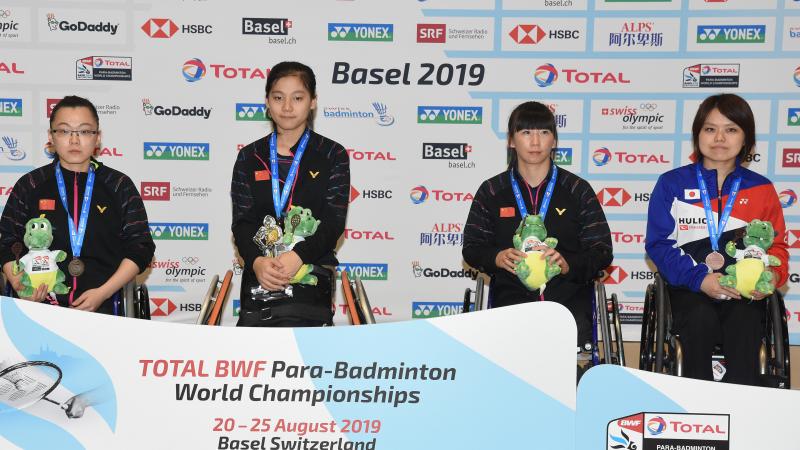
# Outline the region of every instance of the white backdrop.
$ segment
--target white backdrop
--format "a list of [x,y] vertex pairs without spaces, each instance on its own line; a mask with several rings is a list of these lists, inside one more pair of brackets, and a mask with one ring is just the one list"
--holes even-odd
[[[621,296],[627,339],[636,340],[644,288],[653,275],[643,253],[647,201],[658,173],[686,163],[690,149],[690,122],[700,100],[713,92],[731,91],[748,98],[757,114],[758,149],[751,167],[775,181],[788,223],[792,262],[797,264],[800,233],[797,172],[800,165],[800,0],[433,0],[412,2],[324,1],[273,2],[204,0],[188,1],[86,1],[79,3],[18,0],[0,4],[0,207],[21,174],[45,163],[47,113],[56,100],[70,93],[88,97],[99,106],[104,137],[98,159],[128,174],[142,190],[158,249],[152,267],[142,279],[150,288],[155,320],[193,321],[210,278],[236,266],[230,231],[229,179],[238,148],[269,132],[263,109],[265,75],[273,64],[288,59],[304,61],[317,71],[319,100],[315,129],[350,149],[353,199],[338,257],[345,268],[363,276],[379,322],[456,313],[475,272],[465,269],[461,256],[462,232],[472,195],[481,181],[503,170],[505,163],[505,123],[512,107],[530,98],[548,103],[558,117],[560,137],[558,163],[590,181],[604,206],[614,236],[615,256],[606,287]],[[788,293],[792,331],[800,333],[800,274],[793,268]],[[223,323],[235,324],[238,284]],[[336,322],[347,321],[339,306]]]

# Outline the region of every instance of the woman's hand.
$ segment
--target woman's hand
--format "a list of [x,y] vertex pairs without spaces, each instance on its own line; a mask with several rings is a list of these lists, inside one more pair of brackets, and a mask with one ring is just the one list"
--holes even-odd
[[291,277],[287,276],[284,272],[284,266],[278,258],[262,257],[255,258],[253,265],[253,269],[259,283],[262,287],[271,291],[280,290],[284,289],[288,284]]
[[719,300],[740,299],[741,295],[734,289],[726,287],[720,285],[719,280],[723,275],[720,273],[711,273],[706,275],[701,284],[701,291],[711,298]]
[[559,252],[552,248],[545,246],[539,246],[533,249],[544,252],[540,259],[547,259],[551,265],[558,265],[561,269],[561,274],[564,275],[568,273],[570,269],[569,265],[564,258]]
[[495,263],[498,268],[506,270],[512,274],[516,274],[515,268],[518,262],[522,261],[527,257],[526,253],[513,248],[508,248],[501,251],[496,255]]

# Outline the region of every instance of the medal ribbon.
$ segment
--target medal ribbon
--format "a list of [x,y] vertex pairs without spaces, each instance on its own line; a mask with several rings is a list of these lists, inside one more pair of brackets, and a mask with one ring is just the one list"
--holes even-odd
[[[546,188],[538,214],[544,220],[547,213],[556,182],[558,169],[554,163],[552,166],[552,174]],[[509,172],[510,180],[520,215],[524,219],[528,214],[519,186],[512,169]]]
[[742,177],[738,176],[734,179],[729,193],[729,197],[723,210],[720,215],[719,224],[714,220],[710,197],[705,181],[702,175],[699,162],[695,165],[697,180],[706,217],[708,231],[712,249],[714,252],[718,252],[719,247],[718,243],[719,239],[725,228],[732,211],[733,206],[741,183]]
[[94,165],[90,164],[89,166],[85,190],[77,229],[68,207],[65,185],[63,175],[60,167],[60,163],[56,161],[55,168],[56,178],[58,187],[59,195],[66,212],[68,220],[68,225],[73,258],[79,258],[84,240],[95,179]]
[[269,141],[270,147],[270,165],[272,174],[271,179],[273,199],[276,215],[276,219],[280,219],[287,204],[296,178],[299,165],[310,138],[310,131],[307,129],[301,138],[286,179],[282,192],[279,188],[278,163],[277,140],[277,132],[272,133]]

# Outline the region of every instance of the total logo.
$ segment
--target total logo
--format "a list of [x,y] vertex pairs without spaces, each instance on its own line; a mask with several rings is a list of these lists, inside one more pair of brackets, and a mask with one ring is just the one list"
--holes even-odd
[[362,280],[388,280],[388,264],[383,263],[379,264],[373,263],[340,263],[336,268],[337,279],[341,279],[341,272],[346,271],[350,279],[360,278]]
[[663,154],[634,153],[622,151],[611,152],[607,147],[600,147],[593,152],[592,160],[596,166],[604,166],[612,161],[625,164],[649,164],[653,163],[664,164],[668,164],[671,162],[667,160]]
[[666,422],[661,416],[656,416],[656,417],[649,419],[647,423],[646,427],[649,433],[654,436],[663,433],[666,429]]
[[645,234],[628,233],[616,231],[612,231],[611,234],[613,241],[616,243],[632,244],[634,243],[641,244],[645,243]]
[[712,43],[732,44],[747,43],[765,43],[766,25],[697,25],[697,31],[696,42],[701,44]]
[[264,103],[236,103],[235,108],[235,117],[236,121],[270,121],[271,119],[269,115],[267,107]]
[[800,148],[784,148],[783,151],[782,163],[782,167],[791,168],[795,168],[800,167]]
[[151,201],[169,201],[171,196],[170,182],[154,182],[142,181],[140,188],[142,200]]
[[345,228],[344,233],[344,238],[347,240],[369,240],[373,241],[378,240],[392,241],[396,239],[392,236],[391,236],[389,231],[361,230],[356,230],[349,228]]
[[20,98],[0,98],[0,117],[21,117],[23,113],[23,100]]
[[[269,68],[235,67],[222,64],[209,64],[208,66],[211,70],[212,76],[217,79],[261,79],[266,80],[270,70]],[[199,58],[194,58],[184,62],[182,69],[183,78],[188,82],[196,82],[202,80],[208,72],[206,64]]]
[[357,199],[358,197],[362,197],[366,199],[378,199],[376,200],[390,199],[394,196],[392,190],[376,189],[368,189],[360,191],[351,185],[350,188],[350,198],[349,202],[351,203]]
[[94,150],[93,155],[96,157],[120,157],[124,156],[121,150],[119,150],[115,147],[102,147]]
[[56,31],[84,32],[103,33],[111,35],[116,35],[119,27],[119,23],[115,24],[101,21],[96,23],[90,23],[83,21],[71,22],[67,20],[58,20],[53,12],[46,15],[46,22],[51,32]]
[[396,157],[389,151],[373,151],[359,150],[348,148],[346,151],[350,159],[353,160],[360,161],[364,160],[369,161],[396,161]]
[[482,124],[482,107],[439,106],[417,106],[417,123],[422,124]]
[[11,194],[12,190],[12,187],[10,186],[1,186],[0,184],[0,197],[7,197]]
[[132,81],[132,57],[108,56],[91,56],[82,58],[76,61],[76,80],[98,80],[121,81]]
[[195,24],[178,26],[175,22],[168,18],[149,18],[140,28],[149,38],[164,39],[172,38],[179,30],[183,34],[201,34],[208,35],[213,33],[213,25]]
[[[393,314],[386,305],[381,307],[377,306],[372,306],[371,310],[374,316],[380,316],[385,317],[392,316]],[[349,309],[348,304],[342,303],[337,305],[340,310],[342,315],[346,315],[349,314]]]
[[412,261],[412,272],[416,278],[424,277],[427,278],[468,278],[474,280],[479,276],[479,272],[476,270],[468,268],[462,268],[458,270],[454,270],[444,267],[438,268],[422,267],[419,261]]
[[150,222],[149,224],[151,235],[154,240],[208,240],[209,226],[207,223],[158,223]]
[[541,26],[534,24],[521,24],[516,26],[508,33],[512,40],[518,44],[537,44],[546,37],[553,39],[580,39],[580,30],[561,29],[546,31]]
[[168,316],[172,313],[177,309],[176,305],[168,298],[150,298],[151,308],[150,316],[154,317],[164,317]]
[[191,143],[169,142],[143,142],[144,160],[182,160],[205,161],[209,160],[210,148],[210,144],[206,143]]
[[779,200],[783,208],[787,208],[791,207],[797,203],[797,194],[791,189],[786,189],[781,191],[778,195],[779,196]]
[[211,108],[197,107],[187,108],[175,105],[171,106],[153,105],[149,98],[143,98],[142,101],[143,105],[142,108],[145,116],[149,116],[153,115],[160,116],[172,116],[195,117],[199,117],[205,119],[209,118],[212,110]]
[[786,230],[785,241],[788,247],[791,248],[796,249],[800,248],[800,230]]
[[423,203],[429,199],[439,202],[462,202],[472,201],[474,197],[472,193],[457,192],[453,192],[436,189],[430,191],[422,184],[411,189],[410,194],[410,200],[415,204],[419,204]]
[[[796,85],[796,86],[800,87],[800,66],[799,66],[795,68],[793,78]],[[0,71],[2,71],[2,67],[0,64]]]
[[730,87],[738,87],[740,78],[740,64],[697,64],[683,69],[683,88],[707,88]]
[[631,199],[631,195],[624,188],[614,187],[607,187],[600,190],[597,194],[598,199],[602,206],[608,206],[619,207],[623,206]]
[[379,42],[389,42],[393,41],[393,24],[345,23],[328,23],[328,41],[356,41]]
[[603,282],[610,285],[614,285],[619,284],[627,278],[628,278],[628,273],[621,267],[612,265],[607,268],[603,271],[604,273]]
[[412,301],[412,319],[423,319],[448,316],[452,315],[461,314],[463,306],[463,302],[445,302],[423,301]]
[[[624,73],[620,72],[587,72],[576,69],[561,69],[561,74],[565,75],[565,82],[579,84],[629,84],[630,80],[626,79]],[[559,77],[559,72],[554,65],[548,63],[537,67],[534,73],[534,80],[539,87],[548,87],[557,81]]]
[[0,61],[0,73],[19,75],[23,74],[26,72],[19,68],[16,62]]

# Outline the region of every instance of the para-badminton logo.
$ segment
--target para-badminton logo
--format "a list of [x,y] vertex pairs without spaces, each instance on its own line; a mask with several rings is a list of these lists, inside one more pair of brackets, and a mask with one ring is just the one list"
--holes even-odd
[[462,106],[417,106],[417,124],[482,124],[482,107]]
[[607,450],[629,450],[694,448],[708,450],[728,450],[730,431],[729,426],[730,416],[723,414],[652,413],[644,412],[611,420],[607,426]]

